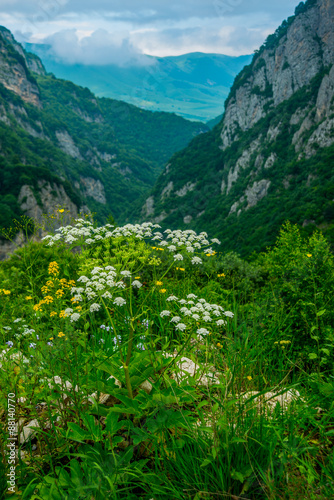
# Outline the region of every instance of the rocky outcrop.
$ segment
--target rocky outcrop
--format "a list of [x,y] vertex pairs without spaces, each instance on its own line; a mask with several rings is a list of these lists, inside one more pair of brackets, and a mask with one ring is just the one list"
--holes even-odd
[[[235,94],[230,97],[225,113],[221,135],[223,149],[228,148],[238,137],[238,130],[247,131],[266,114],[268,106],[273,108],[290,97],[301,88],[306,85],[325,67],[331,66],[334,62],[334,31],[332,27],[334,16],[334,3],[330,0],[318,0],[313,6],[296,16],[279,40],[274,48],[265,48],[255,55],[252,64],[252,70],[242,85],[236,88]],[[329,77],[325,77],[323,82],[317,107],[321,116],[327,113],[330,102],[329,97],[333,95],[332,84]]]
[[[57,209],[65,208],[65,210],[61,215],[62,224],[69,224],[72,218],[78,218],[79,209],[70,198],[66,192],[63,185],[41,179],[37,181],[37,189],[30,185],[22,185],[18,197],[18,202],[21,209],[26,216],[33,219],[36,223],[44,225],[48,223],[45,217],[55,213]],[[0,260],[7,258],[15,249],[24,245],[26,241],[25,235],[21,232],[16,235],[12,241],[0,240]],[[38,241],[48,233],[41,228],[30,238],[34,241]],[[88,207],[81,207],[82,211],[89,213]],[[53,221],[52,226],[56,223]]]
[[103,204],[106,204],[106,199],[105,190],[103,185],[99,179],[96,179],[88,177],[84,177],[80,176],[81,185],[83,188],[84,194],[86,197],[90,197],[94,199],[96,201]]
[[11,34],[8,30],[1,28],[0,31],[0,82],[9,90],[20,96],[24,101],[39,107],[41,106],[38,87],[28,68],[22,47],[14,40]]
[[66,130],[61,130],[63,131],[56,131],[56,136],[59,143],[59,147],[63,150],[62,151],[76,159],[82,159],[80,152],[78,148],[75,144],[72,137],[69,134]]
[[42,222],[43,218],[43,214],[50,215],[59,207],[66,207],[66,214],[64,214],[68,223],[71,218],[76,218],[78,215],[78,207],[74,204],[66,193],[64,187],[55,183],[50,183],[49,181],[39,180],[38,183],[38,197],[40,201],[37,201],[37,196],[32,187],[27,185],[22,186],[18,197],[18,201],[22,210],[27,216],[32,218],[38,222]]

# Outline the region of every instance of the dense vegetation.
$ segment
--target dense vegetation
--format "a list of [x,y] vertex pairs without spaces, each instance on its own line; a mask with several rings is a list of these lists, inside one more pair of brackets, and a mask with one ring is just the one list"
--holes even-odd
[[[0,386],[1,450],[8,443],[7,396],[15,400],[15,420],[20,423],[15,485],[9,498],[30,500],[101,499],[174,499],[229,498],[294,500],[298,498],[328,499],[334,496],[333,426],[334,422],[334,331],[334,259],[327,240],[318,232],[303,238],[297,226],[285,224],[274,247],[248,263],[233,252],[227,253],[205,234],[178,231],[162,233],[153,225],[95,228],[89,221],[80,219],[40,243],[29,243],[0,264]],[[7,498],[7,455],[3,452],[0,467],[1,498]],[[188,373],[180,358],[197,364],[197,373]],[[65,212],[61,208],[48,223],[59,225]]]

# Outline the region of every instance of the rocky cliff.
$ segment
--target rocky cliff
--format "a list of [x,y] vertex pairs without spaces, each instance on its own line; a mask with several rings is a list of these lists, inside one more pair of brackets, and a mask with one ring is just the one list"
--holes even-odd
[[193,140],[188,148],[172,157],[142,209],[143,217],[168,225],[176,223],[193,228],[209,227],[218,236],[222,238],[227,248],[235,249],[243,253],[261,249],[272,242],[280,224],[287,218],[305,227],[309,225],[326,230],[331,238],[334,212],[333,171],[332,163],[334,138],[334,4],[332,0],[310,0],[299,3],[294,16],[285,21],[254,55],[252,63],[244,68],[235,80],[226,103],[222,120],[211,132]]

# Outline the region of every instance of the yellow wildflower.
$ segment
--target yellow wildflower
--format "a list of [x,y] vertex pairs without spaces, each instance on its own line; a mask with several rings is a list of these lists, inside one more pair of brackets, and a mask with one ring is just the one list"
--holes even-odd
[[163,294],[166,293],[167,290],[165,289],[160,289],[159,292]]
[[157,281],[156,284],[157,286],[161,286],[164,284],[160,281]]
[[57,312],[56,311],[52,311],[50,314],[50,317],[56,316],[57,314]]
[[185,269],[183,268],[176,267],[176,270],[185,271]]
[[25,299],[27,300],[31,300],[34,299],[30,296],[26,296]]
[[219,343],[217,343],[217,347],[220,348],[223,346]]
[[64,211],[64,209],[59,209],[58,211],[59,213],[63,213]]
[[307,257],[312,257],[312,254],[307,254]]
[[59,267],[56,261],[54,261],[50,263],[48,267],[48,273],[51,274],[55,275],[59,274]]
[[54,340],[54,337],[50,337],[52,338],[49,338],[49,340]]
[[66,314],[64,310],[63,310],[59,313],[59,317],[62,318],[66,317]]
[[250,381],[252,380],[252,377],[250,376],[245,377]]
[[47,296],[45,297],[43,302],[47,304],[52,303],[54,299],[53,298],[52,296]]
[[2,289],[2,292],[6,295],[8,295],[12,292],[10,290]]
[[64,291],[62,289],[58,289],[56,292],[56,294],[58,298],[64,295]]
[[137,280],[142,279],[140,278],[142,277],[138,276],[134,278]]
[[59,332],[58,337],[63,337],[66,335],[62,332]]
[[221,274],[216,275],[219,277],[225,277],[225,274],[223,273]]

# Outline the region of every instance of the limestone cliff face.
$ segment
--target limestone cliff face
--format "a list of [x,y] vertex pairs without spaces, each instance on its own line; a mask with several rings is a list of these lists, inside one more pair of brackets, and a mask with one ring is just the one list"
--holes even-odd
[[5,87],[21,97],[26,102],[28,102],[38,107],[41,107],[38,87],[30,73],[29,68],[34,67],[39,72],[43,71],[41,63],[39,65],[36,58],[31,57],[27,59],[22,48],[14,39],[10,32],[6,29],[1,27],[0,30],[0,81]]
[[[63,185],[41,179],[37,181],[38,190],[37,194],[32,185],[22,185],[18,197],[18,202],[23,213],[27,216],[31,218],[37,223],[45,223],[43,216],[54,214],[57,209],[67,207],[62,217],[62,224],[69,224],[72,218],[78,218],[78,208],[69,197],[66,192]],[[20,233],[15,236],[13,241],[0,240],[0,261],[9,256],[15,249],[25,244],[24,234]],[[39,229],[32,239],[37,242],[48,233],[42,229]],[[87,207],[81,207],[82,210],[89,214]]]
[[[223,149],[229,147],[238,137],[238,129],[244,131],[249,129],[272,109],[306,85],[325,67],[331,66],[334,61],[334,32],[333,28],[334,12],[334,4],[332,0],[318,0],[313,6],[296,16],[284,35],[279,40],[276,47],[261,50],[254,58],[249,76],[244,79],[243,85],[237,88],[234,95],[230,98],[226,108],[221,135]],[[331,95],[333,95],[333,76],[326,75],[319,93],[317,108],[316,120],[320,121],[327,113]]]

